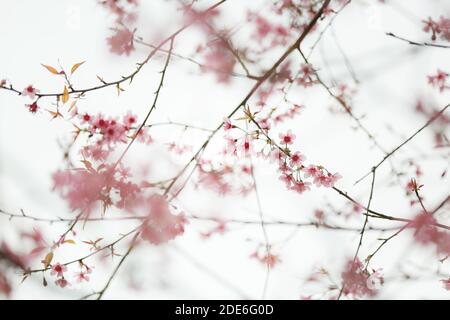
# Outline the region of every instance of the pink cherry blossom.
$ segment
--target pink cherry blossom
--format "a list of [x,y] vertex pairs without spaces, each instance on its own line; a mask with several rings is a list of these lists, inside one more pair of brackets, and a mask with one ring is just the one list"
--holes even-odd
[[232,73],[236,63],[236,59],[232,53],[227,49],[227,45],[224,40],[219,39],[209,44],[208,52],[204,56],[203,70],[208,71],[212,71],[216,73],[218,81],[224,83],[228,83],[230,79],[230,74]]
[[75,275],[77,282],[81,283],[81,282],[85,281],[83,282],[88,282],[90,279],[88,275],[88,273],[84,272],[81,271],[81,272],[76,273]]
[[64,277],[64,272],[68,271],[66,266],[59,263],[55,263],[57,264],[52,265],[51,270],[51,274],[54,275],[56,274],[57,277]]
[[107,41],[110,46],[110,51],[116,54],[120,55],[124,54],[129,55],[135,49],[133,41],[134,37],[134,32],[126,28],[116,30],[114,35],[108,38],[107,37]]
[[293,166],[297,166],[301,165],[301,164],[305,159],[306,161],[306,157],[299,152],[296,152],[290,156],[290,165]]
[[369,290],[379,290],[384,282],[384,278],[382,274],[382,269],[379,269],[375,271],[367,278],[366,284]]
[[438,19],[440,20],[435,20],[430,17],[425,21],[423,21],[425,25],[423,29],[425,32],[430,33],[430,31],[432,35],[431,38],[433,41],[436,40],[438,35],[444,40],[450,41],[450,19],[443,16],[442,16]]
[[449,291],[450,291],[450,278],[448,279],[441,280],[442,283],[444,288]]
[[285,153],[277,148],[274,148],[270,153],[270,161],[272,162],[283,163],[287,157]]
[[36,89],[31,85],[29,85],[21,92],[22,96],[29,97],[31,99],[35,99],[36,97],[36,93],[37,95],[40,91]]
[[306,88],[312,86],[314,83],[314,79],[313,81],[312,77],[314,74],[314,70],[310,64],[303,64],[300,68],[300,74],[297,80],[299,84]]
[[321,175],[321,171],[318,167],[313,165],[309,165],[308,167],[304,169],[304,174],[306,178],[311,177],[315,178]]
[[286,187],[290,188],[293,182],[294,182],[294,177],[293,179],[292,175],[288,174],[284,174],[279,177],[279,180],[283,181],[286,185]]
[[124,117],[123,120],[123,124],[126,128],[130,128],[134,126],[136,126],[137,122],[137,116],[133,114],[129,111]]
[[296,192],[301,194],[302,193],[310,190],[310,187],[311,183],[309,182],[300,181],[296,181],[291,188],[292,190],[296,191]]
[[28,104],[25,106],[29,109],[30,113],[36,113],[38,111],[39,107],[36,102],[31,103],[33,104]]
[[153,244],[158,245],[169,241],[184,233],[184,227],[187,221],[183,215],[174,215],[170,212],[169,205],[165,196],[154,194],[147,199],[147,204],[149,211],[149,213],[146,219],[141,226],[141,237]]
[[251,140],[249,136],[246,136],[240,140],[238,147],[238,149],[243,157],[246,157],[250,155],[253,150],[252,144]]
[[408,227],[414,229],[414,239],[419,243],[423,245],[434,245],[438,254],[450,255],[450,233],[445,231],[441,231],[435,226],[437,222],[434,216],[426,212],[422,212],[415,217],[409,225]]
[[357,259],[358,260],[348,262],[345,269],[342,273],[342,281],[343,289],[342,291],[344,295],[350,295],[356,298],[362,297],[366,295],[371,296],[375,295],[376,291],[368,287],[368,282],[371,283],[369,280],[370,276],[369,271],[365,270],[361,262]]
[[225,131],[229,130],[233,128],[234,128],[234,126],[231,122],[231,119],[227,118],[224,118],[223,127]]
[[428,76],[428,82],[431,86],[439,88],[439,89],[441,92],[445,90],[450,88],[448,84],[447,83],[447,79],[449,75],[449,74],[441,70],[438,70],[436,75]]
[[296,138],[295,134],[293,134],[291,130],[289,130],[284,134],[279,134],[280,142],[282,144],[291,145],[295,139]]
[[55,283],[56,285],[62,288],[65,288],[66,286],[70,286],[70,283],[64,278],[60,278],[55,281]]

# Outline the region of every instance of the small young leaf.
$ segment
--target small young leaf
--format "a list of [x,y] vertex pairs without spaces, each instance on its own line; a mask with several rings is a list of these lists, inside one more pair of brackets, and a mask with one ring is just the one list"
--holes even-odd
[[77,63],[72,66],[71,70],[71,74],[73,74],[81,65],[85,63],[85,61],[82,62],[78,63]]
[[60,74],[54,67],[42,64],[42,66],[46,68],[47,70],[53,74],[57,75]]
[[44,260],[41,261],[44,265],[45,270],[47,268],[48,268],[52,261],[53,257],[53,252],[49,252],[45,257]]
[[65,85],[64,90],[62,97],[62,103],[65,104],[69,99],[69,95],[67,87]]

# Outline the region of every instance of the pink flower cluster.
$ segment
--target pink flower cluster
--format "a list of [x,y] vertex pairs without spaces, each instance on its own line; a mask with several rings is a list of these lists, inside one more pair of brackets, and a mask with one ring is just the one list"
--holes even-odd
[[417,215],[409,225],[410,228],[414,229],[414,239],[419,243],[424,245],[428,245],[433,244],[436,248],[437,254],[450,255],[450,233],[448,232],[439,230],[435,225],[437,222],[435,218],[431,214],[423,212]]
[[[313,182],[318,187],[334,187],[334,184],[342,177],[337,172],[333,174],[327,171],[324,167],[315,165],[304,166],[304,162],[306,158],[301,152],[292,152],[288,147],[294,143],[296,136],[290,129],[287,132],[279,134],[279,145],[274,144],[264,138],[260,140],[266,140],[266,144],[261,151],[257,152],[257,156],[264,158],[268,158],[273,162],[278,163],[280,175],[279,179],[285,183],[288,189],[301,193],[309,190]],[[245,158],[254,150],[253,141],[257,141],[262,134],[249,134],[237,139],[230,136],[230,131],[235,128],[237,133],[239,128],[231,123],[231,119],[225,119],[223,127],[227,134],[225,137],[227,144],[223,152],[224,154],[241,155]],[[269,120],[272,118],[268,117],[263,120],[255,120],[261,129],[268,133],[270,129]],[[301,107],[297,106],[293,109],[293,114],[297,113]],[[271,147],[268,153],[263,150],[268,145]],[[219,177],[215,177],[215,181],[219,181]],[[305,180],[309,178],[312,182]]]
[[128,56],[135,49],[134,44],[134,32],[124,27],[123,28],[115,30],[115,34],[107,38],[107,42],[110,47],[110,51],[118,55],[122,55],[124,54]]
[[158,245],[169,241],[179,236],[184,233],[184,227],[187,221],[183,214],[173,215],[170,210],[168,201],[166,197],[162,195],[154,194],[147,199],[147,204],[149,212],[147,217],[141,226],[141,237],[153,244]]
[[67,271],[67,267],[66,266],[59,263],[57,263],[51,266],[51,275],[56,275],[57,279],[55,282],[56,285],[62,288],[65,288],[66,286],[70,286],[70,284],[65,278],[63,273]]
[[425,25],[423,29],[426,33],[431,33],[431,38],[434,42],[437,38],[439,35],[441,39],[444,40],[450,41],[450,19],[443,16],[442,16],[438,19],[440,20],[435,20],[430,17],[427,20],[423,21]]
[[[50,274],[57,277],[55,284],[60,287],[63,288],[68,287],[66,286],[71,286],[71,284],[66,278],[64,274],[65,273],[67,272],[67,266],[60,263],[55,263],[57,264],[52,265]],[[80,262],[80,271],[75,273],[75,277],[76,281],[80,283],[84,281],[87,282],[89,281],[89,274],[92,273],[92,269],[84,263]]]
[[274,254],[270,252],[270,247],[268,248],[264,245],[261,244],[249,257],[254,258],[263,264],[269,267],[269,268],[273,268],[276,265],[281,262],[279,255]]
[[[138,185],[126,180],[126,178],[121,176],[120,171],[110,165],[102,164],[95,169],[88,161],[85,161],[86,168],[81,168],[76,170],[56,171],[53,175],[54,190],[59,191],[62,197],[68,201],[70,207],[72,211],[79,210],[85,213],[89,213],[94,209],[98,202],[102,203],[104,210],[112,204],[119,208],[133,208],[139,197],[141,189]],[[119,199],[114,203],[111,196],[112,190],[119,195]]]
[[443,283],[443,287],[447,290],[450,291],[450,278],[446,279],[440,281]]
[[[81,131],[88,132],[95,142],[92,143],[84,147],[81,152],[84,157],[97,161],[101,161],[105,160],[117,144],[126,143],[137,131],[139,126],[136,116],[128,112],[121,121],[119,119],[111,117],[107,118],[104,115],[100,114],[93,116],[87,113],[78,115],[81,122],[79,126]],[[148,143],[152,141],[151,137],[146,134],[146,128],[143,128],[139,133],[137,140],[141,142]]]
[[384,280],[380,272],[381,271],[376,271],[371,275],[368,270],[364,269],[363,265],[358,259],[354,261],[352,260],[348,261],[344,270],[341,275],[343,288],[342,293],[347,296],[351,296],[355,298],[366,296],[374,296],[377,291],[377,286],[382,284]]
[[[33,85],[30,85],[23,89],[22,93],[20,94],[24,97],[28,97],[28,98],[33,100],[36,99],[36,98],[40,91],[32,86]],[[31,113],[35,113],[38,111],[39,107],[36,100],[30,104],[25,104],[25,105]]]
[[21,94],[22,96],[27,97],[31,99],[35,99],[37,94],[40,92],[39,90],[35,88],[31,85],[30,85],[23,89],[23,90]]
[[249,21],[253,20],[255,25],[255,32],[254,37],[261,43],[266,39],[270,39],[270,48],[279,45],[285,45],[289,37],[289,29],[282,25],[271,22],[260,14],[250,12],[248,15],[248,19]]
[[433,87],[438,87],[441,92],[445,90],[450,88],[447,83],[447,79],[449,75],[449,74],[441,70],[438,70],[436,75],[434,75],[428,76],[428,83]]
[[233,71],[236,64],[236,60],[235,56],[231,53],[225,40],[221,39],[217,39],[210,42],[207,49],[199,48],[198,52],[205,50],[203,66],[203,71],[211,71],[215,73],[217,77],[218,82],[224,83],[228,83],[231,75]]
[[[311,182],[305,181],[307,178],[313,179],[313,182],[316,187],[322,187],[320,186],[331,188],[341,177],[339,173],[332,174],[326,171],[322,166],[310,165],[306,167],[302,164],[304,156],[297,152],[288,157],[282,152],[275,151],[275,157],[279,158],[280,164],[279,168],[281,175],[279,179],[285,183],[288,189],[301,193],[310,190]],[[303,172],[303,179],[299,178]]]
[[313,78],[315,72],[313,68],[310,64],[302,64],[300,68],[299,77],[298,75],[297,81],[300,85],[306,88],[311,86],[316,82]]
[[119,24],[130,23],[135,21],[137,17],[134,10],[138,4],[138,0],[97,0],[113,14],[116,16],[116,22]]

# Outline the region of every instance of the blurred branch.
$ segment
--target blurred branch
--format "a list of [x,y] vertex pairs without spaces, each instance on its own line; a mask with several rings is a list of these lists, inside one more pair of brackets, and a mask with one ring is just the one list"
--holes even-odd
[[445,45],[432,43],[426,42],[418,42],[410,40],[407,39],[396,35],[390,32],[389,32],[385,35],[392,37],[401,41],[406,42],[411,45],[425,47],[431,47],[449,49],[450,47],[450,45]]

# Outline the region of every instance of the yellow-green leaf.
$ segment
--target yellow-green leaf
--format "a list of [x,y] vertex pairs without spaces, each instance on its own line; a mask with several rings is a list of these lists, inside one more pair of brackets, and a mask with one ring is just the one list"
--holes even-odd
[[75,241],[70,239],[69,240],[65,240],[64,243],[75,244]]
[[71,70],[71,74],[73,74],[81,65],[85,63],[85,61],[82,62],[78,63],[77,63],[72,66]]

